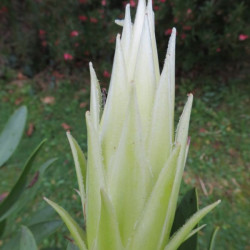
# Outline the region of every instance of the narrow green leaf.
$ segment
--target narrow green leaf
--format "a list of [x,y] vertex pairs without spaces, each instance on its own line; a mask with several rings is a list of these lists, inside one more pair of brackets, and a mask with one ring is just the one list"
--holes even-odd
[[42,147],[45,142],[45,140],[43,140],[32,153],[25,164],[22,172],[14,186],[11,190],[9,194],[0,205],[0,221],[1,221],[7,217],[7,215],[9,216],[8,210],[12,209],[11,208],[17,201],[23,192],[26,186],[27,180],[28,175],[33,165],[33,163],[38,153]]
[[86,177],[86,165],[87,165],[85,157],[80,147],[76,141],[71,135],[70,132],[67,132],[67,136],[70,144],[74,160],[77,177],[80,194],[84,217],[85,217],[85,213],[84,209],[85,205],[85,197]]
[[6,219],[0,222],[0,238],[1,238],[5,231],[6,223],[7,225],[7,220]]
[[122,250],[123,248],[122,244],[116,216],[114,209],[109,198],[103,189],[101,191],[101,212],[99,225],[97,237],[97,248],[100,250],[108,250],[106,249],[113,250]]
[[33,199],[36,194],[43,179],[43,176],[46,170],[55,162],[56,158],[52,158],[44,163],[42,165],[36,173],[31,181],[29,179],[29,184],[26,186],[23,192],[20,197],[14,204],[5,214],[6,218],[7,217],[11,214],[17,214]]
[[20,250],[38,250],[38,248],[36,244],[36,242],[33,235],[29,229],[25,226],[22,226],[21,231],[20,248]]
[[183,227],[178,230],[172,237],[165,248],[163,249],[166,250],[170,250],[177,249],[184,241],[188,236],[192,230],[202,218],[218,205],[220,202],[220,200],[218,200],[218,201],[202,209],[197,212],[185,223]]
[[209,244],[209,250],[215,250],[216,249],[215,246],[215,240],[217,236],[217,234],[220,228],[218,227],[216,227],[211,236],[211,238]]
[[[191,216],[197,212],[198,208],[198,201],[197,190],[194,188],[186,192],[186,193],[182,199],[176,211],[174,220],[173,225],[171,231],[171,236],[179,229],[180,229]],[[188,240],[185,241],[179,248],[179,250],[191,250],[189,249],[195,250],[197,247],[197,234],[196,234]]]
[[24,130],[28,112],[26,106],[22,106],[14,112],[9,119],[0,135],[0,167],[9,159],[16,149],[21,139]]
[[75,221],[69,214],[67,211],[60,206],[48,199],[44,197],[44,200],[55,209],[62,219],[66,225],[77,245],[81,250],[87,250],[85,243],[86,239],[85,234],[83,230]]
[[158,245],[164,223],[165,218],[170,196],[176,170],[177,162],[180,150],[180,147],[176,147],[162,170],[160,174],[153,190],[148,200],[144,210],[140,219],[138,222],[134,235],[127,249],[131,250],[139,250],[137,249],[149,250],[154,249]]

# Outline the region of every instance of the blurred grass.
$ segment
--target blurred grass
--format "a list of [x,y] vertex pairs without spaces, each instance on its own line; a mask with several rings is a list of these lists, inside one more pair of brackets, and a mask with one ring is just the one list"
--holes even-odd
[[[218,199],[222,199],[222,204],[211,214],[204,219],[207,226],[200,235],[200,249],[205,249],[210,235],[215,225],[221,227],[216,242],[216,249],[249,249],[248,234],[250,217],[248,212],[249,204],[247,197],[249,197],[249,165],[250,159],[249,150],[250,140],[249,136],[250,118],[249,110],[250,98],[250,79],[234,79],[227,85],[223,85],[210,81],[200,87],[186,79],[177,79],[176,122],[185,102],[187,92],[193,92],[195,98],[190,126],[191,144],[181,194],[191,186],[197,186],[199,195],[201,207]],[[0,81],[1,90],[0,95],[0,129],[2,129],[8,117],[20,104],[27,104],[29,112],[26,132],[30,123],[34,123],[35,129],[30,138],[25,134],[16,152],[6,165],[1,169],[0,194],[7,191],[13,184],[21,170],[23,164],[34,147],[44,138],[48,139],[42,153],[38,156],[37,165],[52,157],[58,157],[57,162],[48,170],[47,175],[34,202],[28,205],[24,215],[19,215],[18,221],[24,220],[26,216],[30,216],[30,212],[46,205],[41,197],[45,196],[57,202],[72,213],[80,220],[81,216],[80,202],[74,190],[77,186],[73,162],[70,150],[62,123],[68,124],[71,128],[72,135],[77,139],[82,149],[86,152],[86,131],[84,113],[88,109],[89,97],[89,84],[88,75],[80,82],[74,82],[67,80],[62,80],[41,91],[34,80],[23,80],[18,83],[10,79]],[[56,246],[65,249],[67,241],[64,236],[69,235],[66,228],[62,227],[59,232],[44,241],[43,246]],[[52,104],[45,104],[40,100],[51,95],[56,101]]]

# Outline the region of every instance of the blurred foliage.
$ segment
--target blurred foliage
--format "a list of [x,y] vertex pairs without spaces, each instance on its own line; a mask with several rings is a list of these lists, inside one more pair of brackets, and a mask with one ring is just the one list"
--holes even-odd
[[[50,68],[63,70],[67,69],[69,74],[74,69],[82,69],[91,60],[97,61],[101,59],[102,64],[98,66],[103,75],[107,75],[111,68],[116,33],[122,30],[114,24],[114,20],[123,17],[125,3],[130,2],[133,16],[134,16],[136,1],[84,0],[67,0],[63,1],[55,0],[1,0],[0,7],[0,46],[1,56],[0,63],[15,68],[21,69],[24,74],[30,77],[37,73]],[[250,2],[246,0],[237,1],[229,0],[208,0],[204,1],[196,0],[183,1],[179,0],[170,1],[162,0],[154,0],[154,8],[157,27],[156,31],[160,62],[163,63],[167,43],[171,28],[175,26],[178,32],[177,47],[177,73],[194,77],[202,72],[224,74],[227,78],[227,72],[233,73],[236,67],[241,68],[250,56],[249,36],[250,36],[249,16]]]
[[[9,192],[0,193],[0,238],[9,241],[0,248],[8,250],[10,249],[15,250],[29,249],[30,250],[37,249],[35,241],[40,242],[54,232],[61,224],[61,222],[50,218],[50,215],[54,215],[52,210],[47,208],[40,211],[34,216],[29,216],[28,224],[31,230],[23,226],[22,234],[16,232],[17,227],[19,226],[15,218],[22,213],[24,208],[35,196],[44,174],[47,168],[51,166],[55,159],[51,159],[45,162],[35,173],[33,177],[30,177],[30,173],[33,167],[36,157],[43,145],[45,141],[42,141],[34,150],[27,160],[22,169],[22,171],[17,180]],[[27,116],[27,110],[26,106],[22,106],[15,111],[9,119],[0,135],[0,167],[4,167],[0,171],[6,171],[6,163],[13,154],[21,140]],[[0,246],[4,243],[0,240]]]

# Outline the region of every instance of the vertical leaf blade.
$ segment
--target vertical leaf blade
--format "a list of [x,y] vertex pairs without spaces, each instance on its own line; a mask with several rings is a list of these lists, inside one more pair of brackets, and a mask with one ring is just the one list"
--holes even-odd
[[0,167],[10,158],[16,149],[21,139],[25,126],[28,112],[26,106],[21,106],[20,108],[15,111],[9,119],[2,132],[0,135]]

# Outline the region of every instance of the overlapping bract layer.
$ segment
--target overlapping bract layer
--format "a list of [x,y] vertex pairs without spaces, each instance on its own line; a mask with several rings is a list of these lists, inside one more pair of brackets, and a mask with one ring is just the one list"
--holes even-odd
[[[199,211],[170,240],[170,233],[174,218],[181,181],[189,146],[188,137],[189,122],[193,97],[190,93],[175,134],[174,123],[175,79],[175,46],[176,32],[174,28],[170,38],[163,69],[160,75],[154,28],[154,16],[151,0],[146,7],[145,0],[139,0],[134,25],[131,21],[129,5],[126,6],[126,12],[124,21],[117,21],[123,25],[122,37],[118,35],[116,41],[116,48],[110,85],[106,104],[103,111],[101,110],[102,104],[100,87],[93,67],[90,62],[91,84],[91,97],[90,112],[86,113],[88,136],[88,154],[86,184],[84,173],[85,159],[74,139],[68,134],[76,166],[86,225],[87,239],[83,245],[79,239],[79,229],[76,233],[80,249],[115,250],[123,249],[132,250],[142,249],[147,250],[176,249],[182,242],[186,240],[199,220],[218,204],[217,202]],[[62,218],[66,221],[66,217],[61,214]],[[56,208],[60,215],[60,210]]]

